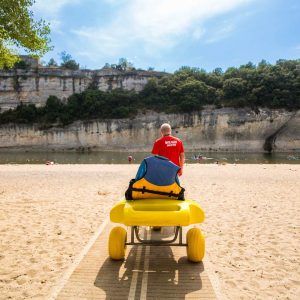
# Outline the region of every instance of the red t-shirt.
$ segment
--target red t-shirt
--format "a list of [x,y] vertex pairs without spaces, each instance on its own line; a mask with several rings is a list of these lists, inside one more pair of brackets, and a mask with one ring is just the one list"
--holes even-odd
[[165,136],[161,138],[156,140],[153,146],[152,153],[152,154],[157,155],[163,156],[167,158],[174,163],[179,166],[179,158],[180,154],[184,152],[183,144],[181,140],[178,138],[168,135],[170,136]]

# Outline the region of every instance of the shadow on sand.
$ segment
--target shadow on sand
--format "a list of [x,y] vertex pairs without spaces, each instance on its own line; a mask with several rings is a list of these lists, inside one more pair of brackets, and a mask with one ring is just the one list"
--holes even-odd
[[106,259],[98,273],[94,283],[95,286],[103,290],[106,294],[106,299],[127,299],[133,284],[132,279],[134,272],[138,272],[136,287],[135,299],[140,299],[142,282],[144,277],[144,286],[145,284],[145,275],[147,272],[147,299],[185,299],[185,295],[195,292],[202,290],[202,285],[201,274],[204,270],[203,263],[193,263],[189,262],[184,254],[185,249],[173,248],[174,254],[170,246],[156,247],[150,245],[149,260],[149,267],[144,271],[146,258],[145,256],[146,246],[138,246],[142,248],[141,261],[138,268],[134,270],[136,262],[137,252],[138,247],[134,245],[131,249],[125,261],[113,261],[109,258]]

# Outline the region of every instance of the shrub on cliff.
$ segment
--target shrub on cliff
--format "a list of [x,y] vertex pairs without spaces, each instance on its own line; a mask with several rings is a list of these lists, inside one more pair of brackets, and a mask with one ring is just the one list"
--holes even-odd
[[182,112],[187,113],[201,110],[204,105],[214,105],[218,108],[225,107],[249,107],[258,112],[258,107],[283,108],[290,110],[300,109],[300,74],[296,67],[300,64],[300,60],[279,60],[274,66],[263,61],[256,66],[252,62],[237,68],[229,68],[224,72],[220,69],[216,69],[211,72],[195,68],[183,67],[172,75],[166,76],[159,79],[150,79],[143,90],[139,92],[117,89],[106,92],[98,90],[92,85],[82,93],[74,94],[68,98],[67,103],[63,103],[56,97],[50,96],[44,108],[37,108],[33,105],[21,105],[14,109],[0,114],[0,123],[32,123],[37,122],[46,127],[50,124],[56,124],[66,125],[76,120],[122,118],[134,117],[138,111],[153,110],[160,112]]
[[58,65],[56,61],[55,62],[54,58],[51,58],[47,64],[46,66],[49,67],[58,67]]
[[79,68],[79,64],[74,60],[70,54],[66,53],[66,51],[64,51],[60,53],[60,57],[62,61],[61,66],[62,68],[74,70],[78,70]]
[[21,104],[11,111],[11,109],[0,114],[0,124],[11,123],[20,123],[31,124],[35,122],[37,120],[38,116],[38,108],[33,104],[25,105]]
[[117,64],[113,64],[105,63],[103,69],[110,69],[108,68],[116,69],[122,71],[126,71],[135,70],[135,68],[132,62],[129,61],[125,58],[120,58]]

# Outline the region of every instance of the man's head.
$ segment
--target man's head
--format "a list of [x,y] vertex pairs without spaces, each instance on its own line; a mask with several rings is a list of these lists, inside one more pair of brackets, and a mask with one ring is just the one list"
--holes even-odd
[[171,133],[171,128],[170,124],[166,123],[165,123],[163,124],[162,124],[160,129],[161,133],[163,136],[168,135],[172,134]]

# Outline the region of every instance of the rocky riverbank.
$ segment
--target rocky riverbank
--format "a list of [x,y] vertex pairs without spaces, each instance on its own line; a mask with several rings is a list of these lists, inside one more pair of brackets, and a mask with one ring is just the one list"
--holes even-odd
[[0,126],[0,150],[12,149],[17,150],[62,151],[87,151],[108,150],[149,151],[154,140],[159,137],[159,128],[162,123],[169,122],[173,128],[173,134],[183,140],[186,150],[221,151],[254,151],[258,152],[269,151],[300,151],[300,111],[294,111],[263,109],[255,112],[250,109],[240,109],[224,108],[220,109],[206,108],[200,112],[189,114],[171,114],[148,112],[139,115],[132,119],[119,119],[79,121],[65,127],[53,127],[49,129],[43,129],[38,125],[30,125],[8,124]]

